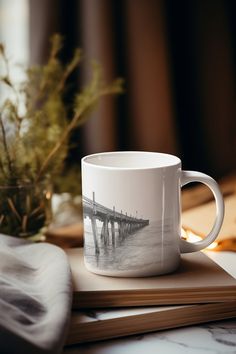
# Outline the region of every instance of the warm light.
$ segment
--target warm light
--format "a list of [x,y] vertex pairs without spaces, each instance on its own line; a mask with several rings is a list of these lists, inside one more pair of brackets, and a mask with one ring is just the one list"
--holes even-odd
[[47,191],[45,196],[47,200],[50,200],[52,195],[50,191]]
[[218,243],[216,242],[214,242],[208,246],[207,249],[211,250],[217,247],[218,245]]
[[[202,240],[203,238],[192,231],[192,230],[185,228],[182,227],[181,232],[181,237],[185,240],[189,242],[197,242]],[[217,242],[213,242],[213,243],[205,249],[212,250],[218,246],[218,244]]]

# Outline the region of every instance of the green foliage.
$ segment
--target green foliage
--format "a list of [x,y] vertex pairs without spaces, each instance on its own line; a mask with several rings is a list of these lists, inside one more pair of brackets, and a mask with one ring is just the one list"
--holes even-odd
[[[15,85],[11,80],[8,60],[6,56],[4,46],[0,43],[0,56],[5,67],[5,74],[0,80],[3,85],[7,85],[14,95],[14,99],[5,101],[0,108],[0,185],[19,185],[23,183],[36,183],[47,178],[50,182],[61,173],[68,150],[68,143],[71,132],[86,121],[88,114],[95,106],[101,97],[112,94],[118,94],[122,92],[123,81],[118,79],[109,84],[105,84],[102,79],[101,67],[97,64],[92,64],[92,79],[85,88],[77,94],[74,101],[73,117],[68,117],[69,107],[66,107],[63,101],[68,79],[71,74],[80,64],[82,55],[80,50],[76,49],[71,60],[67,65],[63,65],[59,59],[58,55],[63,46],[63,41],[61,35],[55,34],[52,38],[49,58],[47,63],[43,66],[34,66],[27,69],[25,81],[19,86]],[[23,114],[21,112],[22,102],[24,107]]]

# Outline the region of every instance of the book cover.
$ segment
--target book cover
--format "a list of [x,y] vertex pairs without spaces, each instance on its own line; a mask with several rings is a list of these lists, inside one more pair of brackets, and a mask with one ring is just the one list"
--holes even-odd
[[160,305],[173,305],[217,302],[236,301],[236,280],[208,257],[201,252],[181,255],[181,264],[175,273],[160,276],[143,278],[121,278],[107,277],[91,273],[85,267],[83,261],[83,250],[79,248],[77,249],[71,249],[67,251],[71,267],[74,287],[73,300],[73,308],[78,308],[121,307],[137,306]]

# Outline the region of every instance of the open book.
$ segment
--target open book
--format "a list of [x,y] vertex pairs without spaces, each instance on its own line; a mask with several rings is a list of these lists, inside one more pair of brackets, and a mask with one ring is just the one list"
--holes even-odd
[[73,303],[73,308],[80,308],[117,307],[157,305],[170,305],[189,304],[217,302],[236,301],[236,280],[208,257],[204,254],[200,252],[182,255],[182,259],[179,269],[174,273],[160,276],[144,278],[116,278],[103,276],[94,274],[86,270],[83,261],[83,249],[69,249],[67,252],[71,266],[74,286]]

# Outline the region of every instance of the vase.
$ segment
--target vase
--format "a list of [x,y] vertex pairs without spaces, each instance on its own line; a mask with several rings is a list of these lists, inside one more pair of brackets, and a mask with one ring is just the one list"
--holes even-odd
[[44,182],[31,184],[29,183],[20,183],[15,186],[0,186],[0,233],[23,238],[29,238],[39,233],[41,229],[49,224],[52,216],[51,207],[52,188],[48,183]]

